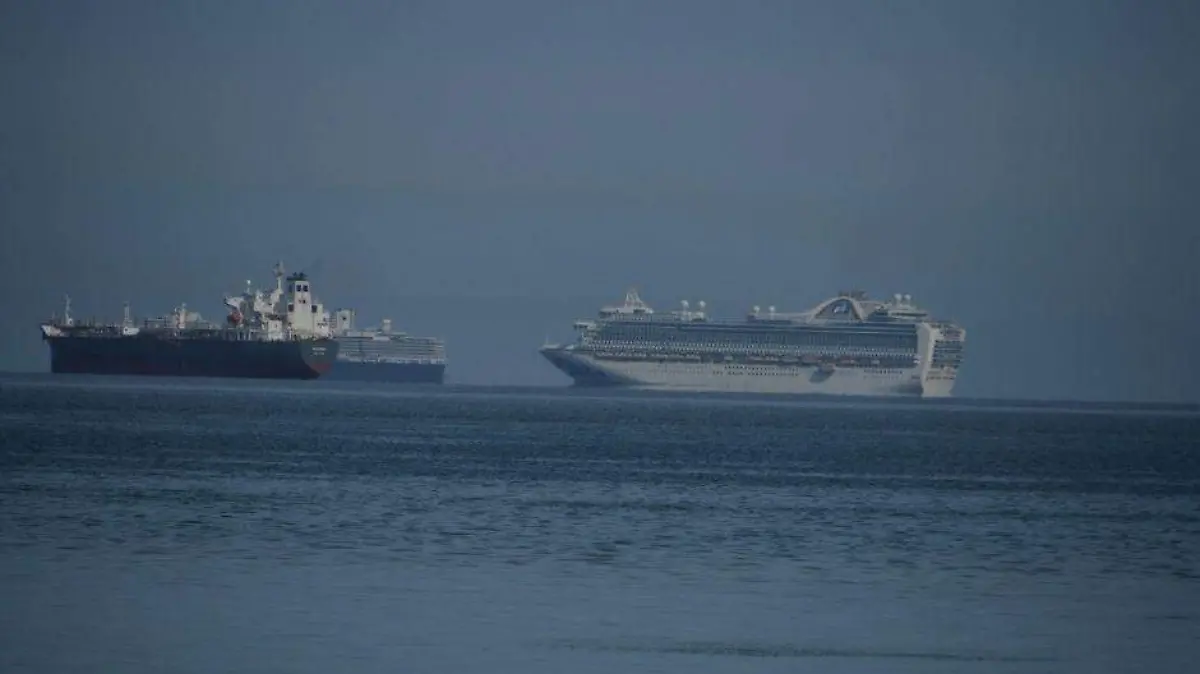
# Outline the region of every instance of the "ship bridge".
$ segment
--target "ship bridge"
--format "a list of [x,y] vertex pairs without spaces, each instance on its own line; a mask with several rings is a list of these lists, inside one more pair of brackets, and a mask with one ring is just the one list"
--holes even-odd
[[634,288],[630,288],[626,294],[623,304],[619,306],[607,306],[602,308],[599,313],[600,316],[605,318],[619,315],[646,315],[653,314],[654,310],[640,298],[638,291]]
[[[694,310],[686,299],[680,302],[680,309],[668,312],[664,315],[658,314],[644,301],[640,297],[636,289],[631,288],[626,294],[623,304],[618,306],[605,306],[599,312],[599,317],[603,320],[640,320],[668,322],[672,321],[693,322],[707,321],[706,302],[702,300],[697,302]],[[597,326],[591,321],[576,321],[574,325],[576,329],[588,330]]]

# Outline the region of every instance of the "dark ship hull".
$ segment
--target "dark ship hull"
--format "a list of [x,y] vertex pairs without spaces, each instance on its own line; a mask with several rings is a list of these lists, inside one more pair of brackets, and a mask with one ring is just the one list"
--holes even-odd
[[443,384],[445,363],[414,363],[364,362],[348,361],[338,359],[324,379],[338,381],[386,382],[395,383],[420,383]]
[[277,379],[315,379],[329,371],[336,359],[338,344],[330,339],[287,341],[235,340],[160,336],[151,334],[99,336],[76,336],[66,335],[43,337],[50,345],[52,373],[258,378]]

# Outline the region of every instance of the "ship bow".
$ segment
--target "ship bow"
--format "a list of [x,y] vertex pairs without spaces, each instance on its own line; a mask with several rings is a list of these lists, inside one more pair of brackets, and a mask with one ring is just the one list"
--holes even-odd
[[583,354],[578,353],[568,347],[554,346],[548,346],[540,349],[541,354],[558,369],[570,377],[576,386],[620,386],[633,385],[637,383],[603,368]]

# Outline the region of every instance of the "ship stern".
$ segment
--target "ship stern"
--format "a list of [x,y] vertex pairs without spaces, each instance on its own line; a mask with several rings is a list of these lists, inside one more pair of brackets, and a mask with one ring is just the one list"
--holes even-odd
[[315,340],[308,340],[299,342],[300,356],[304,366],[304,374],[303,378],[312,379],[318,378],[327,373],[333,368],[339,349],[339,345],[334,339],[319,339]]

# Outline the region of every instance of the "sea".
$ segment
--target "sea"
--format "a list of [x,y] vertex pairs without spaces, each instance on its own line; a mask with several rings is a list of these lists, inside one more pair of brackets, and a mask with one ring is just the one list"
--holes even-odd
[[749,672],[1197,672],[1200,664],[1200,415],[1195,408],[984,401],[854,401],[546,389],[506,389],[70,376],[0,375],[0,671],[7,673],[144,673]]

